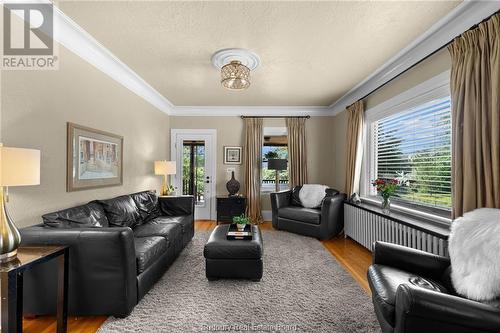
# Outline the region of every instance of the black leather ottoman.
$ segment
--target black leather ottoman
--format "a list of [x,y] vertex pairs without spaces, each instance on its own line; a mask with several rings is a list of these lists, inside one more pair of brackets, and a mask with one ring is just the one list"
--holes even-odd
[[258,226],[252,225],[253,240],[227,240],[226,235],[229,224],[216,226],[204,248],[204,256],[206,259],[206,276],[208,280],[216,280],[220,278],[249,279],[258,281],[262,278],[263,270],[263,263],[262,259],[263,251],[263,244],[260,230]]

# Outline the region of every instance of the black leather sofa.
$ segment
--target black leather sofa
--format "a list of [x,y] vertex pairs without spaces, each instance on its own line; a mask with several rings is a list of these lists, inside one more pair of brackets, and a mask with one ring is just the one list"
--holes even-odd
[[500,332],[500,301],[493,301],[486,304],[468,299],[457,295],[452,285],[450,276],[451,268],[449,259],[422,251],[388,243],[376,242],[374,246],[373,262],[368,271],[368,281],[370,286],[376,316],[384,333],[433,333]]
[[[146,191],[107,200],[93,201],[87,204],[44,215],[42,224],[21,229],[22,245],[51,245],[62,244],[70,246],[69,274],[69,296],[68,313],[72,315],[112,315],[118,317],[125,317],[163,274],[194,235],[194,200],[193,196],[167,197],[158,197],[154,192]],[[24,279],[24,313],[32,315],[54,314],[56,310],[56,261],[38,267],[26,272]]]
[[320,207],[316,209],[305,208],[300,204],[299,192],[302,186],[296,186],[291,190],[271,193],[272,217],[272,224],[275,229],[288,231],[317,238],[321,240],[332,238],[343,230],[344,223],[343,216],[343,203],[346,198],[345,194],[331,188],[326,190],[325,196]]

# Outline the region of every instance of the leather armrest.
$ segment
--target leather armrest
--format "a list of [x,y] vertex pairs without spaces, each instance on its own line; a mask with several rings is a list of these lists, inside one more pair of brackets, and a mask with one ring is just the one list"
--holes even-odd
[[415,333],[419,332],[455,332],[457,328],[461,328],[460,332],[500,332],[500,309],[492,306],[471,300],[451,295],[416,287],[408,284],[399,285],[396,295],[396,319],[395,332]]
[[[110,314],[126,316],[132,310],[137,301],[137,289],[136,280],[137,276],[134,239],[132,230],[127,227],[89,228],[55,228],[39,225],[21,229],[21,245],[70,245],[69,256],[69,288],[70,310],[88,302],[97,302],[99,306],[111,303],[114,310]],[[37,276],[32,281],[33,296],[39,304],[52,304],[53,294],[45,291],[43,287],[43,281],[57,280],[55,276],[56,272],[48,269],[36,272]],[[39,283],[40,289],[36,291]]]
[[377,241],[374,243],[373,250],[373,264],[379,264],[401,269],[409,272],[439,279],[447,268],[450,266],[450,259],[423,251],[391,243]]
[[195,204],[194,200],[194,196],[158,196],[158,202],[162,216],[166,216],[194,215],[194,208]]
[[278,216],[278,210],[281,208],[285,207],[290,206],[291,201],[291,197],[292,191],[290,190],[285,190],[287,191],[274,192],[270,193],[270,197],[272,210],[272,224],[275,229],[279,229]]
[[342,231],[344,226],[343,207],[343,203],[346,197],[345,193],[339,193],[334,190],[333,194],[327,190],[326,192],[327,194],[322,202],[321,209],[321,239],[328,239]]

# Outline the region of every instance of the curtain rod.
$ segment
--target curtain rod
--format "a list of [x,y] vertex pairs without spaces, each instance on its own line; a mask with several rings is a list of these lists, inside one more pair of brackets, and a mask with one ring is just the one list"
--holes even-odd
[[241,119],[250,118],[304,118],[308,119],[312,116],[306,115],[308,116],[248,116],[240,115]]
[[457,36],[453,37],[451,40],[440,47],[414,64],[400,73],[396,76],[392,78],[388,81],[376,88],[357,100],[357,101],[361,101],[362,100],[391,82],[408,71],[443,49],[445,48],[452,43],[455,39],[459,37],[464,33],[471,30],[475,29],[482,23],[488,20],[498,13],[500,13],[500,11],[496,11],[496,12],[487,17],[479,22],[480,23],[475,24],[468,29]]

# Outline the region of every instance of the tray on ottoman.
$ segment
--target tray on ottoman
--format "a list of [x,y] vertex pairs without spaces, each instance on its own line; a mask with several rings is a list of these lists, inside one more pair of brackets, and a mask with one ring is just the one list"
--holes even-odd
[[204,248],[204,255],[206,259],[206,275],[209,280],[216,280],[220,278],[237,278],[250,279],[258,282],[262,278],[263,266],[262,258],[263,252],[263,244],[260,229],[255,225],[251,225],[252,235],[252,240],[228,240],[226,236],[229,225],[220,225],[215,228],[206,244]]

